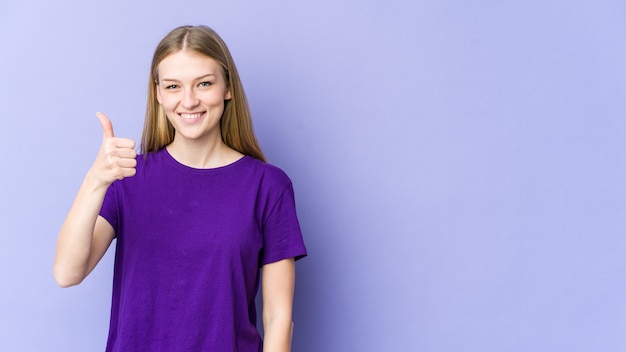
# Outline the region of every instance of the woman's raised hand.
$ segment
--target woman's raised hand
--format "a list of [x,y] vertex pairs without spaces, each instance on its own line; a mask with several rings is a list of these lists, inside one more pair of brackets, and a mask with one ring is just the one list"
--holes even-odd
[[136,172],[136,153],[134,149],[136,143],[132,140],[127,138],[119,138],[114,136],[112,123],[104,113],[98,112],[96,115],[101,123],[103,132],[103,140],[97,157],[91,168],[90,173],[107,186],[116,180],[120,180],[124,178],[134,176]]

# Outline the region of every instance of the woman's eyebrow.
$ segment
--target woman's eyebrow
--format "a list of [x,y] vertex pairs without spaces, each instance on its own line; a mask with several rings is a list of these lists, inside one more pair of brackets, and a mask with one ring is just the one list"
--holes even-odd
[[215,74],[211,73],[204,75],[199,77],[194,80],[195,81],[200,80],[211,77],[212,76],[216,76]]
[[[211,73],[205,75],[197,77],[192,81],[196,81],[211,77],[212,76],[216,76],[215,74]],[[163,82],[180,82],[180,80],[172,78],[164,78],[160,80]]]

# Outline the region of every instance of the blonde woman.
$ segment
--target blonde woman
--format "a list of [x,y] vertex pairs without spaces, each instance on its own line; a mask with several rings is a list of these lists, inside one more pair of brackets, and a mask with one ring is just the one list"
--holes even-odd
[[[58,284],[65,287],[79,284],[92,270],[116,238],[116,247],[110,328],[106,351],[289,351],[291,346],[293,297],[295,277],[295,260],[305,256],[306,252],[296,214],[292,183],[286,174],[276,167],[266,163],[253,132],[249,108],[234,62],[224,42],[212,29],[204,26],[184,26],[175,29],[162,39],[154,53],[149,81],[147,110],[139,156],[132,140],[115,137],[111,121],[103,113],[98,113],[104,136],[100,151],[85,178],[59,234],[53,272]],[[262,290],[264,339],[256,328],[255,295],[260,284]]]

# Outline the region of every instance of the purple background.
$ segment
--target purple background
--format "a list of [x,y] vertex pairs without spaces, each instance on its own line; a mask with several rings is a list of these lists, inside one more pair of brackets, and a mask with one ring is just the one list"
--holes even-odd
[[0,2],[0,65],[3,136],[0,140],[0,158],[4,183],[0,189],[1,234],[0,253],[0,351],[102,351],[107,334],[112,272],[112,250],[81,286],[62,291],[50,275],[57,232],[102,138],[95,111],[107,112],[118,136],[141,138],[149,62],[157,41],[176,25],[201,23],[212,26],[226,39],[238,64],[253,109],[256,130],[269,159],[292,177],[310,256],[299,263],[295,309],[294,352],[395,351],[626,351],[626,137],[626,6],[622,0],[540,1],[221,1],[10,1]]

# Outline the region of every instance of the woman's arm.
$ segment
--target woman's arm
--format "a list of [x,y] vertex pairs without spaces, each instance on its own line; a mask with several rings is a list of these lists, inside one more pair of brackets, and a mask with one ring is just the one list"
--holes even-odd
[[293,327],[292,318],[292,311],[295,281],[295,260],[292,258],[264,265],[262,269],[262,288],[264,339],[264,352],[286,352],[291,351],[291,343]]
[[116,180],[135,175],[136,157],[133,140],[114,137],[112,125],[108,118],[99,112],[98,117],[102,125],[104,138],[98,156],[86,176],[71,207],[58,236],[56,254],[53,269],[54,278],[60,286],[66,287],[78,284],[88,275],[107,250],[115,235],[114,230],[108,222],[98,215],[109,185]]
[[86,177],[66,218],[59,232],[53,269],[53,274],[58,284],[62,287],[67,287],[79,284],[91,272],[108,248],[114,237],[114,230],[108,222],[98,215],[106,190],[102,191],[94,188],[90,185],[89,177]]

